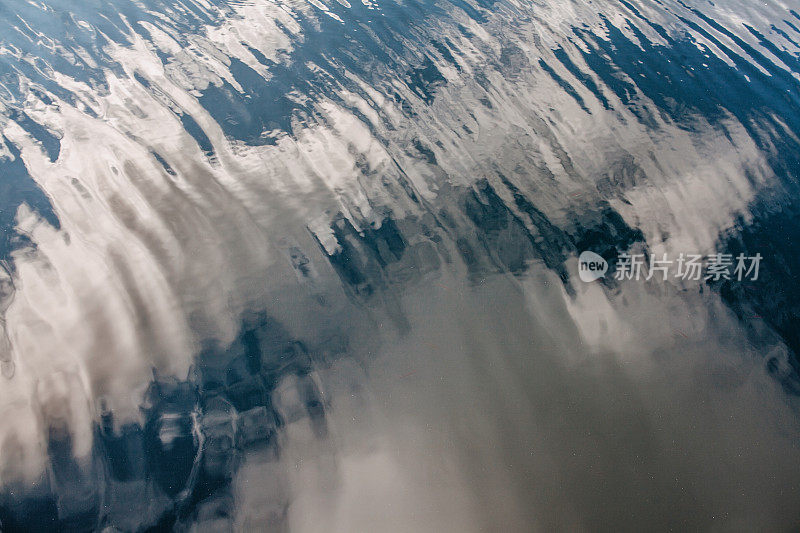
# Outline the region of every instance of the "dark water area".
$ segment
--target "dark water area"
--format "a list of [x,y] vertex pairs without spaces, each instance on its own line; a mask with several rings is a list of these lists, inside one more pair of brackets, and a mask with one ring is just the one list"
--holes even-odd
[[[0,381],[0,531],[312,531],[789,530],[800,525],[800,418],[799,181],[800,169],[800,9],[775,2],[695,2],[257,1],[59,2],[0,2]],[[623,278],[619,264],[628,253],[653,258],[719,254],[763,257],[758,279]],[[578,256],[594,251],[610,268],[597,282],[582,281]]]

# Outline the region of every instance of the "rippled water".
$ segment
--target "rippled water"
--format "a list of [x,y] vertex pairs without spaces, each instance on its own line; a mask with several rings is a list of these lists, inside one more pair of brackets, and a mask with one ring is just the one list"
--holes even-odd
[[[789,2],[490,0],[218,0],[132,1],[0,0],[0,326],[0,522],[2,531],[313,531],[791,530],[800,526],[800,360],[800,4]],[[613,263],[621,254],[744,253],[764,256],[758,280],[579,280],[577,255],[591,249]]]

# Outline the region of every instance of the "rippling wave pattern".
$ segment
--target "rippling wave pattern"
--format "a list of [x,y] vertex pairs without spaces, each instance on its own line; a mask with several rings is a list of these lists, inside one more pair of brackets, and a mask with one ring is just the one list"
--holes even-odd
[[[800,8],[795,1],[617,0],[0,0],[0,530],[7,531],[244,531],[359,532],[793,530],[800,527]],[[763,255],[760,277],[749,280],[579,280],[578,254],[589,249],[611,262],[634,252],[649,257],[683,253]]]

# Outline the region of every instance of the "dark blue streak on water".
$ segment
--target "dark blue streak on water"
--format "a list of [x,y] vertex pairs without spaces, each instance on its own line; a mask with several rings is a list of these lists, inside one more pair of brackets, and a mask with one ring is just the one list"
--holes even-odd
[[587,113],[591,114],[582,98],[575,89],[575,88],[560,76],[541,58],[539,62],[540,67],[551,76],[556,83],[575,100],[581,108],[583,110]]
[[[20,150],[7,138],[3,137],[3,141],[10,150],[12,158],[0,158],[0,259],[8,259],[11,252],[21,247],[32,244],[28,238],[16,231],[16,216],[19,206],[25,204],[56,228],[61,227],[58,220],[47,197],[30,176],[21,157]],[[32,120],[28,126],[39,133],[41,126],[33,126]],[[55,149],[54,145],[50,145],[50,149]],[[47,137],[42,134],[46,142]]]
[[[432,102],[437,88],[446,82],[429,55],[443,49],[441,45],[430,50],[411,40],[415,24],[427,18],[447,15],[440,7],[419,2],[410,2],[403,5],[388,4],[382,7],[383,17],[358,2],[348,9],[334,2],[331,11],[348,21],[345,25],[326,15],[312,21],[298,15],[297,20],[304,36],[303,42],[295,42],[291,52],[275,61],[260,56],[259,60],[270,69],[271,78],[266,80],[248,66],[237,60],[232,60],[231,73],[244,90],[241,94],[226,83],[221,87],[211,86],[202,91],[201,104],[218,121],[227,136],[252,144],[274,144],[274,136],[263,136],[265,130],[279,130],[291,134],[293,118],[304,123],[315,114],[313,108],[292,95],[298,94],[313,101],[322,98],[330,98],[345,106],[336,96],[340,87],[368,98],[364,91],[344,73],[350,72],[378,87],[382,86],[388,74],[405,72],[400,79],[426,103]],[[404,99],[396,93],[395,98],[402,106]],[[410,105],[403,108],[410,112]]]

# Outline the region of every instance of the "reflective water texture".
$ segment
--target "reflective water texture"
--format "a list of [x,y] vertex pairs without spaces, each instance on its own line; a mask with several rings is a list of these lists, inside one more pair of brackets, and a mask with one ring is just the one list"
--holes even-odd
[[[775,1],[627,0],[401,0],[0,0],[0,372],[0,520],[3,531],[370,531],[791,530],[800,527],[800,193],[800,3]],[[587,249],[612,262],[622,253],[762,253],[761,275],[757,281],[579,280],[576,257]]]

